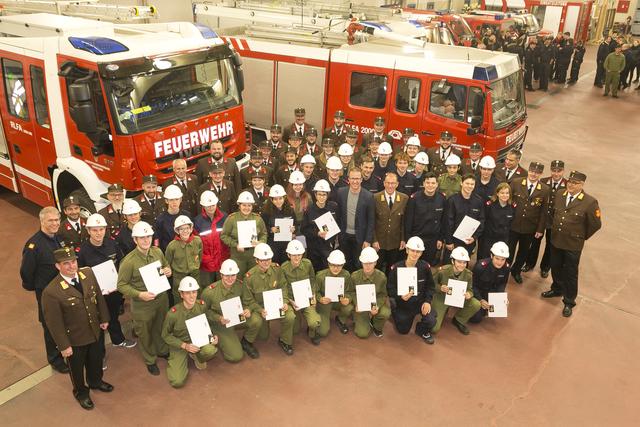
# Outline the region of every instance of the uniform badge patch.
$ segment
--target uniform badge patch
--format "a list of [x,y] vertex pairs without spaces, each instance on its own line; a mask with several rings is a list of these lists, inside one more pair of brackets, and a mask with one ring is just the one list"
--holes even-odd
[[600,209],[596,209],[595,211],[595,215],[598,219],[599,218],[601,217],[601,213]]

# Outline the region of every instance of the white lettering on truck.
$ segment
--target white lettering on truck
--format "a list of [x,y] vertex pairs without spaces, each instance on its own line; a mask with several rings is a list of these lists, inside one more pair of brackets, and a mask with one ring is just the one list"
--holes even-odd
[[166,139],[154,142],[154,146],[155,158],[163,157],[171,154],[178,153],[183,150],[192,148],[206,144],[210,142],[233,134],[233,123],[230,121],[215,125],[195,131]]

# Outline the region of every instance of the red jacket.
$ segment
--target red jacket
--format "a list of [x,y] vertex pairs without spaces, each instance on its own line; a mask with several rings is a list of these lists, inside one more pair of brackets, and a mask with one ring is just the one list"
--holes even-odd
[[203,208],[201,214],[194,218],[194,223],[195,233],[200,236],[203,245],[203,249],[201,265],[201,269],[210,272],[218,272],[223,261],[230,257],[230,253],[228,247],[220,240],[220,234],[225,220],[227,216],[224,212],[218,209],[213,219],[209,218]]

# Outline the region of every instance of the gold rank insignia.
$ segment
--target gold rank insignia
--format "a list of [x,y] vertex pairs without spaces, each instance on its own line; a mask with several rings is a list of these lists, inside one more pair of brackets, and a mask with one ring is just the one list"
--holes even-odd
[[275,288],[277,284],[277,282],[275,279],[272,285],[272,288]]
[[581,194],[577,197],[579,199],[577,200],[582,200],[584,196],[584,193],[579,193]]
[[30,243],[28,246],[29,249],[33,249],[35,248],[35,244],[34,243]]
[[60,283],[61,286],[63,290],[65,290],[69,288],[69,286],[65,280],[62,280]]
[[86,276],[83,272],[79,271],[78,274],[81,280],[87,279],[86,278]]
[[601,213],[600,209],[596,209],[595,211],[595,215],[598,219],[599,218],[601,217]]

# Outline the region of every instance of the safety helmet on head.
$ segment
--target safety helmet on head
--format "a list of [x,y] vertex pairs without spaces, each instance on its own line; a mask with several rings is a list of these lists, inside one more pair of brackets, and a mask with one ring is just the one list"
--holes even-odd
[[184,291],[182,292],[191,291],[198,291],[199,287],[198,283],[196,279],[190,276],[186,276],[181,280],[179,284],[178,291]]
[[425,165],[428,165],[429,163],[428,155],[424,152],[418,152],[414,158],[414,160],[417,164],[418,163]]
[[270,188],[269,195],[271,198],[276,197],[285,197],[286,193],[284,189],[281,185],[277,184],[276,184]]
[[406,248],[418,251],[424,251],[425,249],[424,243],[422,239],[421,238],[417,236],[413,236],[408,240],[406,244]]
[[138,213],[140,213],[142,209],[141,208],[137,201],[132,199],[127,199],[123,202],[122,213],[124,215],[132,215]]
[[388,142],[384,142],[379,145],[377,152],[380,155],[388,155],[392,154],[393,151],[391,146]]
[[258,259],[259,260],[267,260],[273,258],[274,255],[272,250],[268,244],[264,243],[259,243],[254,249],[254,257]]
[[312,155],[308,154],[306,154],[301,158],[300,163],[301,164],[307,163],[316,164],[316,160],[315,159]]
[[177,185],[171,184],[165,190],[163,196],[166,199],[178,199],[182,197],[183,197],[183,193]]
[[300,171],[295,171],[291,172],[288,182],[291,184],[304,184],[306,180],[303,173]]
[[244,191],[239,194],[237,201],[237,204],[245,203],[250,204],[255,204],[255,200],[253,196],[250,192],[246,191]]
[[340,250],[333,250],[329,255],[327,259],[328,264],[339,265],[343,265],[346,263],[346,259],[344,253]]
[[341,170],[342,168],[342,163],[338,157],[334,156],[333,156],[328,159],[326,163],[326,167],[327,169],[336,170]]
[[377,253],[374,248],[369,246],[363,249],[359,257],[359,261],[362,263],[371,263],[376,262],[379,258],[378,254]]
[[176,232],[178,228],[184,225],[193,225],[192,221],[191,220],[188,216],[184,215],[180,215],[175,219],[174,224],[174,229]]
[[450,255],[452,259],[454,259],[460,261],[466,261],[466,262],[470,261],[469,255],[467,250],[464,247],[461,246],[454,248]]
[[495,169],[496,165],[494,158],[488,155],[483,157],[482,157],[479,163],[480,168],[491,169]]
[[101,214],[96,213],[91,215],[87,218],[87,219],[85,227],[106,227],[107,223],[105,219]]
[[287,254],[292,255],[300,255],[304,254],[305,250],[304,247],[300,241],[296,239],[294,239],[289,242],[286,249]]
[[419,138],[416,136],[413,136],[409,137],[406,143],[406,145],[421,146],[421,144]]
[[445,166],[452,166],[457,165],[458,167],[461,163],[461,160],[459,156],[455,154],[450,154],[445,161]]
[[319,191],[324,192],[330,192],[331,190],[330,185],[326,180],[322,179],[319,179],[315,184],[313,190],[315,192]]
[[200,199],[200,205],[204,207],[208,207],[210,206],[217,205],[219,201],[218,197],[216,195],[213,191],[207,190],[201,194]]
[[350,144],[344,143],[342,144],[341,144],[338,150],[338,155],[341,156],[352,156],[353,154],[353,148]]
[[220,268],[220,274],[229,276],[238,274],[240,270],[236,262],[232,259],[226,259],[222,264]]
[[152,236],[154,233],[153,229],[147,222],[143,221],[139,221],[133,226],[132,231],[132,237],[143,237]]
[[499,241],[500,242],[495,242],[492,246],[490,250],[493,255],[505,258],[509,258],[509,249],[507,244],[503,242]]

